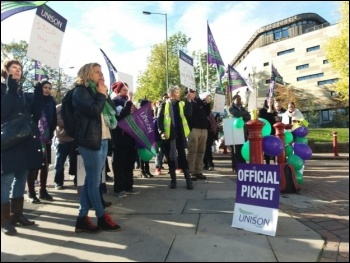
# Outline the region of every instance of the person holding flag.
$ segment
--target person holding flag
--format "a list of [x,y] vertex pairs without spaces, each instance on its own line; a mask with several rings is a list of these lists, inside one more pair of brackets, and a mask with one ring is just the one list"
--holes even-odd
[[118,125],[116,129],[112,130],[113,151],[112,166],[114,177],[114,192],[117,197],[120,198],[126,197],[126,194],[136,194],[141,193],[132,187],[134,186],[133,174],[134,164],[137,154],[136,144],[135,139],[126,132],[120,127],[119,122],[137,110],[132,101],[132,94],[128,88],[128,84],[124,82],[119,81],[112,84],[111,88],[114,92],[111,97],[114,103],[116,110],[116,116],[118,121]]

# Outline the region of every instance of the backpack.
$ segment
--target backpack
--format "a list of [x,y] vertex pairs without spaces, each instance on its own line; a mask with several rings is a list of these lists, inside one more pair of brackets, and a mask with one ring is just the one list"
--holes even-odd
[[297,182],[295,172],[294,167],[288,164],[282,164],[280,165],[281,171],[281,179],[280,192],[283,193],[296,193],[300,191],[300,188]]
[[74,138],[76,133],[77,122],[77,118],[75,116],[75,111],[73,105],[72,98],[74,90],[75,89],[70,89],[65,95],[62,100],[61,113],[61,117],[63,121],[64,125],[64,128],[67,136]]
[[208,118],[209,122],[209,130],[214,134],[212,135],[217,135],[218,131],[219,131],[219,127],[217,123],[217,122],[212,114],[209,114]]

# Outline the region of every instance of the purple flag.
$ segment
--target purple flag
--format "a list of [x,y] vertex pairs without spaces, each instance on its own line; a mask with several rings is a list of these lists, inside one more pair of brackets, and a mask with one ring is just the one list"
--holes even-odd
[[221,90],[223,89],[222,87],[222,83],[221,78],[224,76],[225,72],[225,67],[219,51],[213,36],[210,29],[209,25],[207,25],[208,33],[208,64],[214,64],[217,70],[218,79]]
[[231,92],[236,89],[246,86],[248,86],[245,80],[233,66],[229,64],[228,67],[228,84],[230,92]]
[[118,122],[118,126],[135,139],[136,143],[142,148],[146,148],[156,156],[156,152],[154,147],[155,139],[155,131],[153,123],[153,118],[151,104],[147,103],[139,109],[134,112]]
[[46,71],[43,69],[42,68],[41,64],[40,62],[35,60],[35,79],[36,81],[40,81],[44,79],[49,80],[49,78]]
[[276,84],[276,83],[279,84],[283,85],[286,83],[283,81],[283,77],[279,74],[277,70],[272,63],[271,66],[271,76],[269,90],[267,96],[270,97],[274,97],[274,92]]
[[44,4],[49,1],[1,1],[1,21],[17,13],[22,12],[28,10],[34,9]]
[[117,70],[114,66],[110,60],[101,48],[100,49],[100,50],[102,53],[106,62],[109,72],[110,82],[110,86],[111,88],[112,84],[116,82],[116,79],[114,73],[118,71]]

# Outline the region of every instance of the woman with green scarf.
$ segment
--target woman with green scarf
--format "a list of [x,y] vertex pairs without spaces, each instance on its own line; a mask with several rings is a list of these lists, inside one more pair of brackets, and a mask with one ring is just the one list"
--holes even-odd
[[[80,201],[79,214],[77,218],[75,232],[82,232],[97,233],[102,230],[107,231],[117,231],[122,228],[116,223],[112,219],[104,210],[101,200],[99,188],[101,180],[101,173],[104,167],[107,154],[108,142],[111,138],[111,134],[110,130],[115,128],[117,125],[116,115],[113,104],[108,95],[100,65],[96,63],[90,63],[85,65],[79,70],[77,78],[74,85],[73,100],[74,113],[77,120],[77,132],[75,138],[77,142],[79,152],[83,159],[86,174],[84,186],[80,195]],[[87,214],[92,207],[95,211],[96,215],[98,219],[97,226],[93,224]]]

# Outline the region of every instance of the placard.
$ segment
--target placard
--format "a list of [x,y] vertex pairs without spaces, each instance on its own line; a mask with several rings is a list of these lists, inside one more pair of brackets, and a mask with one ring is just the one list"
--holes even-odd
[[276,235],[277,224],[278,220],[278,212],[280,193],[280,165],[250,164],[237,163],[237,185],[233,219],[232,223],[232,227],[235,227],[258,233],[274,236]]
[[243,144],[245,143],[244,128],[238,128],[234,127],[234,120],[237,118],[226,118],[224,119],[223,120],[223,125],[224,135],[225,145],[238,145]]

